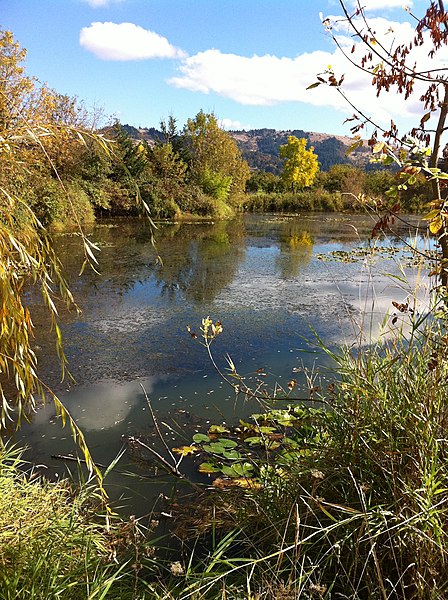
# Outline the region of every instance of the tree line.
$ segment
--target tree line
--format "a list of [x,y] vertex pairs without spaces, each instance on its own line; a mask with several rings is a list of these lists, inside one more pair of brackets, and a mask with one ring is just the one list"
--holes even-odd
[[[360,193],[384,195],[393,182],[394,174],[386,170],[369,173],[356,166],[339,164],[319,173],[318,156],[310,149],[306,149],[306,137],[289,136],[287,143],[279,148],[280,158],[283,162],[283,174],[277,175],[261,170],[250,170],[234,138],[221,128],[216,115],[201,111],[180,127],[173,116],[160,123],[160,130],[154,130],[153,140],[135,139],[134,129],[116,122],[101,127],[101,115],[87,110],[80,100],[54,91],[26,74],[24,66],[26,52],[15,39],[11,32],[3,31],[0,35],[0,132],[3,147],[15,150],[4,153],[0,179],[3,199],[19,195],[44,226],[78,224],[93,221],[95,216],[136,215],[142,202],[155,218],[179,218],[186,215],[199,217],[230,218],[236,211],[254,208],[251,194],[280,194],[281,199],[271,198],[270,210],[282,209],[283,195],[288,194],[287,209],[314,208],[334,208],[330,200],[322,205],[302,206],[299,192],[345,193],[344,208],[353,207],[353,196]],[[408,208],[416,209],[415,198],[425,194],[420,190],[414,191]],[[17,224],[25,217],[26,211],[16,209]],[[258,202],[259,210],[267,209]]]

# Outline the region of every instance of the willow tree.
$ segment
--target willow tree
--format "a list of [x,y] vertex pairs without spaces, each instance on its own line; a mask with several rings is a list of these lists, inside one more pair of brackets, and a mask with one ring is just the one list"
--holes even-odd
[[[39,376],[37,357],[33,349],[33,325],[32,314],[24,299],[24,292],[29,285],[40,290],[60,361],[62,378],[66,373],[66,362],[58,320],[58,310],[63,306],[69,309],[77,309],[49,233],[33,209],[34,188],[39,174],[49,173],[65,195],[84,248],[85,260],[81,270],[88,264],[95,268],[97,247],[84,235],[80,217],[60,173],[62,159],[70,160],[69,152],[79,147],[84,149],[92,139],[105,153],[109,153],[109,145],[98,135],[93,133],[81,119],[68,99],[36,85],[36,81],[26,75],[23,65],[26,54],[9,31],[0,31],[0,151],[1,159],[0,182],[0,431],[13,421],[17,425],[35,409],[38,399],[52,398],[64,424],[68,422],[90,468],[95,468],[82,433],[59,399]],[[100,481],[102,475],[96,470]]]
[[311,186],[314,182],[319,170],[318,158],[314,151],[313,146],[306,150],[307,140],[303,138],[298,138],[294,136],[289,136],[287,144],[280,147],[280,157],[285,160],[283,168],[282,178],[286,187],[290,187],[293,192],[299,189]]

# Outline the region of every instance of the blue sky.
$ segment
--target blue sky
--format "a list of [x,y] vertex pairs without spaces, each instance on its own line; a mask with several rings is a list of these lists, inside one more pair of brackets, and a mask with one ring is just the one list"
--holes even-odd
[[[201,109],[215,113],[227,127],[293,129],[350,135],[349,125],[342,123],[354,110],[345,105],[334,90],[323,86],[306,91],[306,87],[330,64],[338,74],[345,73],[347,94],[385,125],[391,116],[405,127],[411,127],[421,110],[416,101],[405,103],[394,93],[377,99],[368,81],[342,58],[321,23],[322,16],[339,16],[341,12],[338,0],[0,0],[1,28],[12,30],[17,40],[28,50],[27,71],[61,93],[79,96],[89,108],[98,107],[123,122],[138,126],[158,126],[159,121],[173,114],[181,125]],[[409,14],[401,7],[407,0],[364,0],[377,31],[398,42],[411,31]],[[427,4],[422,0],[405,3],[419,15]],[[353,41],[339,25],[337,32],[343,44],[351,47]],[[438,60],[447,68],[447,53]]]

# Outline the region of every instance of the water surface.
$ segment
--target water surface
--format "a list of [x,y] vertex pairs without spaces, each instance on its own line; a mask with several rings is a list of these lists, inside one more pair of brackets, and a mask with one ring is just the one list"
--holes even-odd
[[[138,219],[97,222],[88,235],[101,249],[99,260],[100,275],[86,271],[79,277],[82,253],[79,237],[72,233],[56,235],[56,244],[82,314],[60,312],[66,353],[75,383],[60,382],[60,370],[49,337],[39,299],[30,292],[28,299],[35,315],[38,351],[42,378],[56,390],[84,432],[96,461],[107,465],[123,446],[123,436],[145,435],[157,442],[141,385],[145,389],[160,422],[186,434],[186,442],[194,429],[207,427],[208,422],[234,422],[252,410],[216,375],[204,349],[187,334],[187,325],[198,332],[201,319],[209,315],[222,322],[224,331],[214,345],[216,360],[225,370],[227,352],[249,381],[260,368],[271,374],[267,380],[283,384],[293,377],[299,381],[299,393],[305,393],[303,367],[312,371],[329,363],[315,348],[315,334],[333,348],[342,343],[359,343],[361,328],[366,332],[362,344],[380,334],[379,324],[395,302],[406,302],[408,286],[388,274],[409,278],[411,288],[420,276],[417,268],[409,266],[409,255],[402,243],[414,243],[417,232],[415,219],[387,239],[373,242],[369,239],[374,221],[364,215],[315,214],[288,216],[247,216],[232,222],[160,224],[157,234],[157,251],[152,247],[147,225]],[[65,466],[50,456],[77,452],[67,430],[62,429],[50,405],[40,410],[20,435],[32,449],[32,459],[49,467],[49,472],[64,472]],[[109,478],[113,498],[129,497],[133,509],[141,513],[147,511],[163,488],[158,479],[139,482],[117,472]],[[122,460],[122,468],[145,475],[146,467],[137,466],[127,454]],[[343,254],[343,261],[332,260],[335,252],[349,252],[356,248],[359,261]],[[179,435],[167,428],[163,431],[169,444],[179,443]],[[193,476],[194,464],[186,459],[184,468]]]

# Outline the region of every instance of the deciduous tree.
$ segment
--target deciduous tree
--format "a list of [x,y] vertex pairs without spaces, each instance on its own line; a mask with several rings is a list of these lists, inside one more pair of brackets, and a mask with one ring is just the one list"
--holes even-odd
[[[216,185],[211,186],[219,191],[217,198],[225,196],[223,185],[228,191],[229,200],[237,201],[244,194],[246,182],[250,174],[248,165],[243,159],[235,141],[231,138],[229,134],[220,128],[217,118],[213,113],[209,114],[200,111],[193,120],[189,118],[184,128],[184,136],[187,147],[190,151],[191,169],[193,178],[199,185],[210,188],[210,181],[214,181]],[[216,182],[222,182],[221,186]],[[231,178],[230,185],[227,184]]]
[[280,157],[286,159],[284,164],[282,177],[285,185],[295,191],[312,185],[319,170],[318,158],[314,152],[313,146],[306,150],[307,141],[303,138],[300,139],[294,136],[289,136],[287,144],[280,147]]

